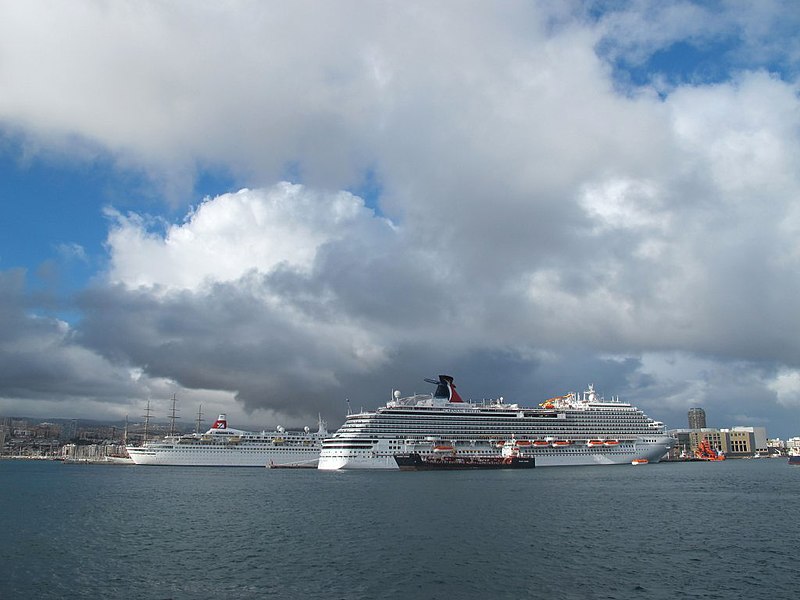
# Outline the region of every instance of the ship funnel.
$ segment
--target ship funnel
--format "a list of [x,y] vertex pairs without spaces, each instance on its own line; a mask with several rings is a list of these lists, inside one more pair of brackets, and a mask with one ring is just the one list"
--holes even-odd
[[444,399],[450,402],[464,402],[458,393],[457,393],[455,384],[453,382],[453,377],[446,375],[439,375],[439,381],[428,379],[425,380],[430,383],[435,383],[437,387],[433,397],[437,399]]

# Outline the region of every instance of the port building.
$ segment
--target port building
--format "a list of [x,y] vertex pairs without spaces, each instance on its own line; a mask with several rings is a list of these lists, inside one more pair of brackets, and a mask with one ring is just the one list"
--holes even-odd
[[741,427],[721,428],[678,429],[670,432],[677,440],[674,458],[684,458],[694,456],[701,442],[706,441],[715,451],[723,453],[729,458],[746,458],[761,455],[766,456],[770,454],[767,442],[766,428],[761,427]]

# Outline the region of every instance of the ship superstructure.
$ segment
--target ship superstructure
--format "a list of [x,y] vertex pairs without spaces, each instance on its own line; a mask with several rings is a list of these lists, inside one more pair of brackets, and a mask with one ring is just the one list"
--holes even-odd
[[228,427],[226,416],[222,413],[209,430],[201,434],[169,435],[158,441],[146,441],[142,446],[127,446],[128,454],[136,465],[218,466],[265,467],[271,463],[277,465],[315,465],[318,461],[322,440],[329,435],[324,422],[320,417],[316,433],[307,428],[300,431],[291,431],[279,426],[275,431],[251,432]]
[[395,454],[412,452],[425,456],[446,452],[458,456],[483,457],[500,456],[504,444],[513,443],[526,455],[535,457],[536,466],[629,464],[637,458],[657,462],[675,445],[675,440],[666,434],[664,424],[650,418],[635,406],[617,400],[605,401],[591,386],[582,394],[570,393],[529,408],[499,400],[479,402],[464,402],[456,391],[452,376],[440,375],[438,380],[425,380],[438,386],[433,394],[404,397],[398,392],[393,392],[393,399],[375,411],[348,414],[342,427],[331,437],[324,440],[318,468],[324,470],[353,469],[397,469]]

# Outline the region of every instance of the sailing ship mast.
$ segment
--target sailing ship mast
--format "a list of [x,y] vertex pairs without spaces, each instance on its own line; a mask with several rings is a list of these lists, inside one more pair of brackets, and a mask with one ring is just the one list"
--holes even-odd
[[200,404],[198,409],[197,420],[196,418],[195,429],[195,433],[198,434],[200,433],[200,429],[202,421],[202,404]]
[[176,409],[176,396],[173,392],[171,414],[169,415],[170,423],[170,436],[174,436],[176,432],[175,425],[175,420],[181,418],[177,416]]
[[148,438],[149,426],[151,415],[151,403],[148,397],[144,419],[145,417],[144,428],[144,442],[147,442]]

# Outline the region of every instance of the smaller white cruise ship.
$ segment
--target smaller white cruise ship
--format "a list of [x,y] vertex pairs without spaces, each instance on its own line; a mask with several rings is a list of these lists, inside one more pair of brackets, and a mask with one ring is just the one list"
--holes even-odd
[[228,427],[226,416],[222,413],[207,432],[167,436],[157,441],[148,441],[140,446],[126,446],[127,452],[136,465],[262,467],[273,466],[316,466],[318,462],[322,441],[328,434],[325,423],[320,417],[317,431],[313,432],[307,427],[300,431],[291,431],[279,426],[275,431],[251,432]]

